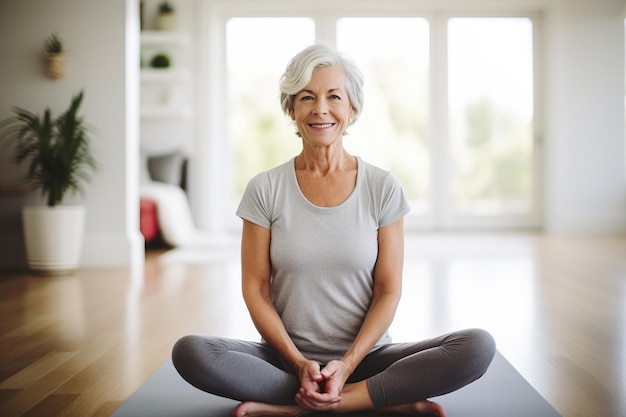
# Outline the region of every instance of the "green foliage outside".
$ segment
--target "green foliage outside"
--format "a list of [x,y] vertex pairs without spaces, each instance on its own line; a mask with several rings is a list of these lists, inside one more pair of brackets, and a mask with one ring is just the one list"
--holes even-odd
[[487,96],[466,105],[464,121],[457,121],[458,135],[454,136],[455,164],[458,169],[455,186],[455,196],[460,201],[523,201],[528,199],[532,185],[532,126],[524,123],[504,106],[496,104]]

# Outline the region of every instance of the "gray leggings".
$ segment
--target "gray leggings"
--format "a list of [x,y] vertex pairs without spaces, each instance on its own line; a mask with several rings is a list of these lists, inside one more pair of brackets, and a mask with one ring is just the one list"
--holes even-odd
[[[478,329],[469,329],[414,343],[391,343],[378,348],[367,355],[351,376],[348,383],[366,380],[369,393],[375,407],[380,408],[409,403],[442,395],[456,390],[481,377],[487,369],[495,353],[495,342],[488,332]],[[207,392],[239,401],[253,401],[284,405],[295,404],[294,399],[300,385],[298,378],[288,364],[267,344],[242,341],[218,337],[191,335],[180,339],[173,348],[172,359],[177,370],[184,379],[192,385]]]

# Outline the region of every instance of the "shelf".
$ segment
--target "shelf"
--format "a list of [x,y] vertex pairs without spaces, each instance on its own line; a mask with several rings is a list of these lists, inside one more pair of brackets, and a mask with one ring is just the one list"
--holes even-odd
[[190,75],[188,71],[184,70],[169,68],[160,69],[148,68],[142,68],[140,72],[140,78],[142,82],[148,82],[157,83],[166,82],[170,83],[175,82],[184,82],[190,80]]
[[145,105],[141,107],[140,114],[142,119],[180,119],[189,118],[191,115],[191,110],[185,106],[181,107],[150,105]]
[[191,39],[188,33],[172,31],[141,31],[141,42],[142,46],[160,46],[164,45],[183,46],[191,46]]
[[[141,92],[141,101],[140,114],[142,121],[149,127],[159,129],[163,126],[167,126],[174,122],[179,122],[192,117],[193,107],[191,98],[192,84],[192,72],[190,67],[192,44],[192,38],[189,33],[181,31],[164,31],[150,30],[141,32],[141,51],[145,65],[140,70]],[[158,53],[164,53],[170,56],[172,64],[169,68],[154,68],[149,65],[153,56]],[[157,133],[167,135],[166,131]]]

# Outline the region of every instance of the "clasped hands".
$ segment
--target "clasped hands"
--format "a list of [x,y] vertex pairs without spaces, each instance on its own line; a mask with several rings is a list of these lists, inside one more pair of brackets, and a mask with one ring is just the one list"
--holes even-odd
[[347,364],[340,360],[332,360],[324,368],[320,370],[320,365],[313,361],[305,361],[298,365],[297,370],[300,380],[301,387],[296,395],[295,400],[301,407],[312,410],[321,411],[336,409],[338,404],[341,400],[340,394],[344,387],[344,385],[351,373]]

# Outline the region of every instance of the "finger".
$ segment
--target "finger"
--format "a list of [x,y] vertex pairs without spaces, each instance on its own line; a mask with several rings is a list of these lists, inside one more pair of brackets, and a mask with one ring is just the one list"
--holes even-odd
[[335,403],[339,401],[318,401],[305,395],[298,393],[295,399],[298,404],[304,408],[313,410],[322,411],[331,409]]
[[310,393],[316,392],[320,392],[320,387],[318,383],[314,381],[301,381],[301,389],[305,390],[307,392],[312,392]]
[[338,369],[339,369],[339,365],[337,361],[331,361],[322,369],[320,373],[322,374],[324,378],[328,378],[336,373],[337,373]]
[[339,395],[317,392],[310,392],[303,390],[299,390],[302,397],[310,401],[321,404],[329,404],[337,402],[341,399]]

